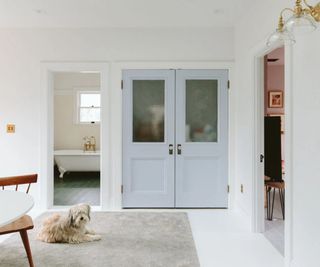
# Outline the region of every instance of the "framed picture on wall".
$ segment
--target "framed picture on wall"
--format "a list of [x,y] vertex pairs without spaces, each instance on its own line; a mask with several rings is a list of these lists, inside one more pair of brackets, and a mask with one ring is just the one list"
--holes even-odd
[[268,107],[271,108],[283,108],[283,92],[281,91],[270,91],[269,94],[269,100]]

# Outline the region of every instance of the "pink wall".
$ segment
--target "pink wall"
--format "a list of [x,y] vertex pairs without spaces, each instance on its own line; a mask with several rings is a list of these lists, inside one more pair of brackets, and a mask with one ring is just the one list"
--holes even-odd
[[[269,91],[283,91],[283,105],[285,96],[284,93],[285,80],[284,59],[284,48],[279,48],[270,53],[267,57],[270,58],[276,58],[280,60],[273,62],[267,62],[267,58],[265,58],[265,115],[272,114],[284,114],[284,104],[282,108],[268,108],[269,96]],[[285,135],[284,132],[281,136],[281,142],[282,158],[284,161],[284,141]]]
[[265,115],[270,114],[284,114],[284,108],[268,108],[268,98],[269,100],[268,93],[270,91],[284,91],[284,65],[274,65],[268,64],[267,69],[267,80],[266,82],[267,84],[265,92]]

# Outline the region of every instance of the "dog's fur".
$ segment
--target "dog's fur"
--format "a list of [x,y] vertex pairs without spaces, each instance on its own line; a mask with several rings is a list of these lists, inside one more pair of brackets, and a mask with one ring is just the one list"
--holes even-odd
[[43,226],[38,235],[36,239],[49,243],[69,243],[76,244],[84,242],[96,241],[101,239],[101,235],[97,235],[92,231],[87,229],[86,225],[90,220],[90,206],[86,204],[81,204],[74,206],[69,210],[69,214],[66,216],[62,216],[58,214],[55,214],[43,221]]

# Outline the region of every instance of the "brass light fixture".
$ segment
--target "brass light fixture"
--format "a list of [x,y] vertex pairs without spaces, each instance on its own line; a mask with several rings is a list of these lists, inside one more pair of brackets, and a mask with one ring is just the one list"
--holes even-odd
[[293,34],[285,28],[285,26],[283,16],[284,11],[289,10],[287,9],[283,9],[281,13],[278,24],[278,27],[274,33],[272,33],[267,42],[267,46],[272,46],[276,47],[281,46],[285,43],[295,44],[295,39]]
[[[320,22],[320,3],[314,6],[309,5],[305,0],[303,1],[306,7],[302,6],[302,0],[296,0],[294,9],[289,8],[285,8],[281,11],[277,30],[268,38],[267,45],[270,46],[279,46],[286,42],[291,44],[295,44],[295,39],[293,33],[311,32],[317,28],[317,22]],[[290,11],[293,15],[284,23],[284,19],[283,15],[285,11]]]

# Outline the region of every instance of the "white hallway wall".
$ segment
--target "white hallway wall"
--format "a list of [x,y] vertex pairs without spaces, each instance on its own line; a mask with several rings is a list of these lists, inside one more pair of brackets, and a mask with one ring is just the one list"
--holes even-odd
[[[292,176],[293,200],[292,259],[291,266],[300,267],[320,267],[320,234],[319,230],[320,220],[319,206],[320,198],[318,190],[320,186],[319,174],[320,168],[319,162],[320,132],[320,127],[318,123],[320,110],[320,93],[318,80],[320,65],[320,33],[319,28],[316,32],[303,36],[297,36],[297,42],[293,49],[293,79],[292,94],[293,104],[292,108],[293,130],[292,150],[293,156],[293,172]],[[255,48],[265,42],[268,36],[275,28],[280,10],[285,7],[292,7],[293,1],[274,1],[256,1],[248,11],[250,15],[240,21],[235,30],[237,102],[237,130],[236,151],[237,165],[236,170],[238,187],[242,182],[245,186],[245,194],[238,193],[236,197],[237,202],[251,217],[252,213],[252,201],[253,161],[254,127],[253,123],[254,107],[253,57]]]
[[[40,101],[44,88],[41,88],[41,61],[66,61],[71,62],[82,61],[107,61],[111,63],[110,70],[111,76],[109,81],[111,93],[110,105],[112,150],[116,156],[110,159],[112,163],[111,168],[115,165],[119,166],[121,146],[121,137],[119,133],[121,129],[121,97],[120,88],[116,86],[119,77],[117,71],[113,70],[113,62],[118,61],[203,61],[232,61],[234,57],[234,32],[231,28],[219,29],[157,29],[28,29],[0,29],[0,36],[0,172],[0,176],[12,175],[24,173],[40,172]],[[12,135],[6,134],[5,127],[7,123],[16,123],[16,133]],[[31,193],[38,199],[39,193],[38,187],[34,186]],[[111,175],[118,176],[119,174],[111,170]],[[112,80],[115,72],[117,81]],[[40,181],[47,177],[39,177]]]

